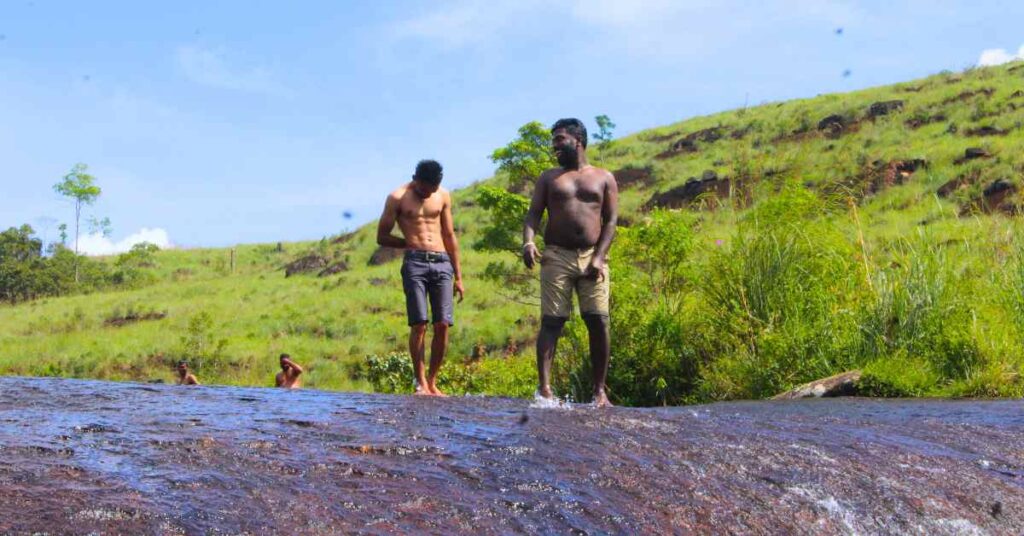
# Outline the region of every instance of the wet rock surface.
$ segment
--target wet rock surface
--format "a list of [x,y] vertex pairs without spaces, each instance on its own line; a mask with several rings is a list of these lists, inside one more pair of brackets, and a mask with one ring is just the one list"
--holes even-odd
[[184,387],[47,379],[2,378],[0,388],[0,533],[204,534],[489,533],[940,534],[1019,534],[1024,532],[1024,409],[1022,401],[884,401],[849,399],[737,403],[662,409],[534,409],[528,401],[473,397],[445,399],[224,387]]

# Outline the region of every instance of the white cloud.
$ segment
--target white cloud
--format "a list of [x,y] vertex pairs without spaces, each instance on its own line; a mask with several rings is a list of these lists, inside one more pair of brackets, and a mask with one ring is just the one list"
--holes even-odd
[[249,68],[236,68],[229,65],[225,58],[225,51],[221,49],[210,49],[192,45],[188,45],[177,48],[175,59],[178,67],[188,79],[198,84],[223,89],[272,94],[284,93],[284,88],[274,79],[270,70],[261,66]]
[[1004,49],[988,49],[983,51],[980,56],[978,62],[978,66],[991,66],[998,65],[1017,60],[1024,60],[1024,44],[1018,50],[1016,55]]
[[148,242],[156,245],[163,249],[173,248],[168,233],[164,229],[156,228],[143,228],[116,243],[99,233],[82,236],[79,240],[79,252],[86,255],[92,256],[109,255],[126,252],[134,245],[144,242]]
[[453,49],[482,43],[497,36],[503,29],[515,24],[517,16],[527,13],[536,7],[545,5],[538,0],[494,0],[487,2],[476,0],[459,1],[418,17],[401,21],[392,27],[392,34],[400,38],[415,38],[434,42],[445,49]]

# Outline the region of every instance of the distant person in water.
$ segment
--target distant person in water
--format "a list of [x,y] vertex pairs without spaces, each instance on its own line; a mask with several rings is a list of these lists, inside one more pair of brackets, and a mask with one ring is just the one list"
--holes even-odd
[[[607,256],[616,228],[618,205],[617,183],[609,171],[590,165],[586,153],[588,137],[585,125],[577,119],[560,119],[552,126],[552,149],[560,167],[544,171],[537,180],[523,230],[523,260],[528,269],[540,262],[542,322],[537,341],[538,395],[548,399],[553,398],[550,382],[551,366],[557,342],[571,311],[574,290],[578,296],[580,312],[589,332],[589,345],[592,367],[593,401],[596,406],[610,406],[605,385],[610,359],[609,310],[610,285]],[[546,210],[548,221],[544,234],[544,250],[541,254],[533,241]]]
[[184,360],[180,360],[176,368],[178,375],[177,385],[200,385],[195,375],[189,372],[189,368],[187,362]]
[[279,361],[282,371],[277,374],[275,380],[275,386],[285,388],[297,388],[301,387],[301,382],[299,376],[304,372],[303,368],[293,361],[289,354],[283,353],[279,356]]
[[[389,195],[379,222],[377,240],[379,245],[405,249],[401,271],[410,333],[408,343],[414,369],[417,395],[445,396],[436,386],[437,375],[443,361],[447,346],[449,329],[453,324],[453,298],[456,293],[461,303],[464,294],[458,244],[452,220],[452,204],[449,192],[440,186],[443,174],[442,166],[434,160],[423,160],[418,163],[411,181],[403,185]],[[428,320],[432,321],[433,333],[429,370],[424,372],[425,340]],[[391,235],[397,221],[402,237]],[[431,315],[428,319],[428,298]]]

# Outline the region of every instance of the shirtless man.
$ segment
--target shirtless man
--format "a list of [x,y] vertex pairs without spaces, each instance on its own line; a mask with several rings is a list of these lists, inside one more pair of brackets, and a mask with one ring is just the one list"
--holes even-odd
[[301,383],[299,376],[304,372],[303,368],[293,361],[289,354],[283,353],[279,356],[279,361],[282,371],[277,374],[275,378],[275,386],[289,389],[301,387]]
[[178,378],[177,383],[179,385],[200,385],[195,375],[189,372],[188,363],[184,360],[180,360],[177,365]]
[[[441,164],[432,160],[419,161],[411,181],[400,187],[389,195],[379,222],[377,237],[378,245],[405,249],[404,260],[401,271],[406,299],[407,314],[410,333],[408,344],[413,363],[416,384],[415,395],[446,396],[436,387],[436,379],[447,348],[449,327],[453,324],[453,296],[457,293],[461,303],[464,294],[458,244],[453,227],[450,193],[439,186],[443,176]],[[430,305],[433,333],[429,370],[424,374],[425,338],[428,320],[427,309],[428,296]],[[397,237],[391,234],[396,221],[403,236]]]
[[[589,165],[586,154],[587,134],[585,126],[577,119],[559,119],[551,129],[553,150],[560,167],[544,171],[537,181],[529,210],[525,219],[523,234],[523,261],[530,270],[539,261],[541,265],[541,299],[542,321],[537,341],[538,395],[549,399],[553,397],[550,382],[551,366],[558,339],[570,314],[574,289],[578,295],[581,315],[588,329],[592,367],[593,401],[597,407],[610,406],[605,387],[610,357],[609,313],[609,276],[606,259],[616,228],[618,204],[617,182],[609,171]],[[546,209],[549,217],[544,236],[545,251],[541,254],[533,241]]]

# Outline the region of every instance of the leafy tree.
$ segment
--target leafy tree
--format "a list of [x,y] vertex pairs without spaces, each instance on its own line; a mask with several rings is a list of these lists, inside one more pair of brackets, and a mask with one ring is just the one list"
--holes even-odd
[[513,192],[521,192],[544,171],[557,166],[557,162],[551,150],[551,135],[547,128],[539,122],[534,121],[521,126],[518,130],[518,137],[505,146],[495,150],[490,157],[492,161],[498,164],[498,170],[507,174],[509,178],[509,190]]
[[58,227],[60,239],[61,239],[61,245],[66,245],[67,240],[68,236],[67,231],[67,223],[61,223]]
[[120,254],[115,262],[115,270],[113,274],[113,280],[114,284],[137,287],[155,280],[155,276],[149,271],[144,269],[156,267],[155,253],[160,250],[157,245],[145,242],[133,245],[130,251]]
[[[84,163],[78,163],[64,177],[62,181],[54,185],[54,190],[61,195],[74,201],[75,207],[75,240],[74,251],[77,256],[79,252],[79,236],[82,206],[92,205],[101,194],[101,188],[95,184],[95,177],[86,173],[88,168]],[[80,279],[76,263],[75,278],[76,282]]]
[[606,146],[613,140],[613,131],[616,126],[607,115],[602,114],[594,117],[599,129],[597,133],[593,134],[593,138],[599,142],[601,146]]
[[520,240],[519,235],[522,229],[524,219],[529,206],[529,200],[524,196],[509,192],[503,189],[489,186],[481,186],[478,191],[476,197],[478,205],[489,213],[491,219],[483,230],[481,238],[474,244],[475,248],[481,250],[519,252]]
[[44,261],[42,257],[42,241],[33,236],[34,230],[27,223],[19,228],[12,227],[0,234],[0,299],[10,302],[14,302],[31,299],[41,291],[41,284],[40,272]]

